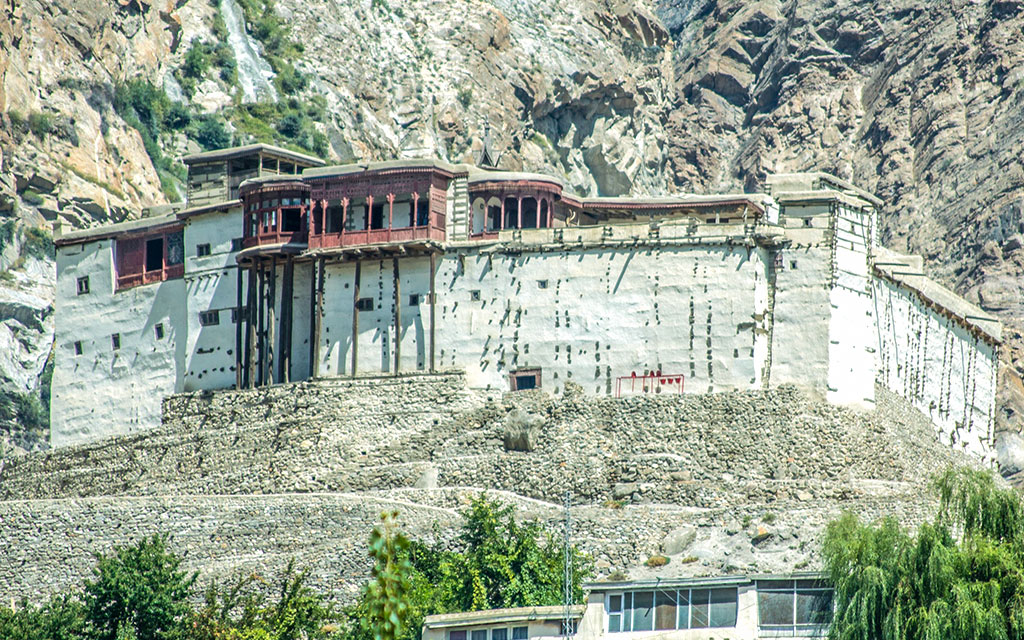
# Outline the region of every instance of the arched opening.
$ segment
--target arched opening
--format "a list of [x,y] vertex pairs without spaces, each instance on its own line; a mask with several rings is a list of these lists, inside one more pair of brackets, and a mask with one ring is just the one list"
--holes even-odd
[[487,205],[486,230],[490,232],[499,230],[501,226],[501,201],[496,197],[492,197],[488,200]]
[[538,228],[538,206],[536,198],[530,197],[521,199],[521,228]]
[[518,199],[514,197],[506,197],[504,201],[504,223],[503,228],[508,229],[516,228],[518,225]]
[[472,215],[471,234],[477,234],[481,233],[485,230],[486,218],[486,204],[483,198],[478,198],[473,201],[472,208]]

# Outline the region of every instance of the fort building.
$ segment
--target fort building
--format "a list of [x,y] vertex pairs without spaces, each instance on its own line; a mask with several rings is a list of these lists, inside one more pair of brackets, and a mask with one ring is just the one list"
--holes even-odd
[[185,391],[254,387],[321,378],[463,371],[471,387],[513,391],[539,387],[557,394],[569,380],[593,395],[672,394],[772,388],[790,383],[837,404],[872,408],[876,380],[930,416],[945,443],[989,459],[992,447],[1000,324],[997,320],[926,277],[920,259],[881,248],[877,232],[878,199],[846,181],[821,173],[771,175],[765,193],[659,197],[580,197],[555,177],[430,160],[406,160],[337,166],[269,145],[253,145],[188,156],[188,200],[182,208],[116,225],[57,236],[56,355],[50,439],[55,447],[158,426],[162,397]]

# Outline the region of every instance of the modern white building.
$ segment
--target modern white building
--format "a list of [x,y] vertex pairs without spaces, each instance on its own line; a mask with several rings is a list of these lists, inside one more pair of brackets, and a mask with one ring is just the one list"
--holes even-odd
[[833,591],[818,573],[782,575],[740,575],[723,577],[592,583],[584,586],[586,605],[527,607],[426,616],[422,631],[423,640],[554,640],[569,635],[581,640],[755,640],[765,638],[801,638],[826,636],[833,612]]
[[920,274],[920,259],[889,253],[877,244],[877,198],[825,173],[772,176],[767,193],[649,198],[581,198],[550,176],[418,160],[325,167],[316,159],[261,144],[191,156],[187,207],[168,215],[58,236],[57,348],[51,440],[55,447],[158,425],[161,397],[180,391],[254,386],[327,377],[461,369],[473,387],[513,390],[540,387],[558,394],[570,380],[591,394],[699,393],[794,384],[838,404],[871,408],[877,380],[932,416],[946,442],[990,457],[1000,324],[993,318]]

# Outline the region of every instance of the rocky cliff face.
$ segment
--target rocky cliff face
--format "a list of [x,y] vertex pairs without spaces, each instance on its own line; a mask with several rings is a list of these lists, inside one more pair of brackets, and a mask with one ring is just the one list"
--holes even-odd
[[[431,155],[453,160],[471,159],[488,121],[505,167],[555,173],[581,193],[607,195],[758,189],[769,172],[825,170],[850,179],[883,197],[883,239],[895,249],[922,253],[931,274],[1005,320],[1009,342],[1005,357],[1012,371],[1024,372],[1024,241],[1024,166],[1018,152],[1024,145],[1024,3],[1020,0],[956,0],[939,4],[920,0],[588,0],[330,1],[275,0],[271,5],[305,49],[295,66],[311,79],[299,102],[321,95],[328,105],[318,129],[329,137],[332,160],[343,161]],[[222,4],[208,0],[8,1],[0,10],[0,148],[3,154],[0,210],[33,226],[57,220],[79,227],[119,219],[166,198],[140,135],[114,112],[114,86],[136,76],[173,89],[169,74],[181,66],[190,41],[215,39],[213,26]],[[229,85],[209,79],[192,97],[197,111],[215,111],[231,101]],[[174,156],[184,148],[179,136],[162,139],[165,155]],[[29,116],[49,115],[46,135],[37,135]],[[44,328],[29,339],[46,345],[53,335]],[[1016,419],[1010,400],[1005,418]]]

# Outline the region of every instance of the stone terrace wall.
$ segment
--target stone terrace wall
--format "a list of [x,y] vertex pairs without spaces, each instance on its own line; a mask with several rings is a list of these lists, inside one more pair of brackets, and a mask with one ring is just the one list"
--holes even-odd
[[[573,491],[574,539],[593,555],[600,575],[627,568],[637,577],[783,571],[815,566],[823,524],[845,509],[869,518],[892,513],[912,525],[935,510],[924,484],[931,472],[963,460],[936,441],[932,424],[892,394],[879,388],[877,410],[861,414],[812,399],[793,388],[696,396],[616,399],[584,397],[572,384],[559,398],[533,392],[503,395],[468,391],[460,374],[287,384],[257,391],[183,394],[164,401],[164,426],[152,432],[8,460],[0,476],[0,536],[7,547],[0,563],[0,594],[35,596],[70,587],[90,572],[92,554],[152,532],[171,533],[174,545],[205,578],[223,578],[238,570],[274,573],[292,557],[312,570],[312,583],[342,601],[350,600],[369,569],[364,540],[382,510],[398,507],[411,534],[452,541],[460,508],[483,489],[519,506],[521,514],[560,526],[563,492]],[[674,560],[660,570],[638,568],[652,553],[668,553]]]

